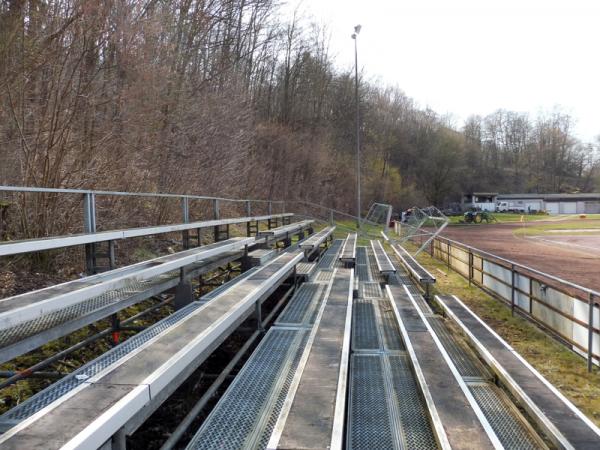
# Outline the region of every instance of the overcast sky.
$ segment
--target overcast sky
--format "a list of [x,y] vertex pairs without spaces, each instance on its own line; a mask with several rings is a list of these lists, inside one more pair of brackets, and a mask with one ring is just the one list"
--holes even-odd
[[353,67],[353,43],[350,36],[356,23],[362,25],[359,41],[359,67],[369,79],[400,87],[422,107],[429,106],[440,114],[452,113],[458,126],[471,114],[485,115],[499,108],[531,113],[534,117],[541,110],[551,110],[558,105],[576,120],[575,134],[585,142],[600,134],[600,0],[301,0],[290,0],[285,10],[291,13],[299,3],[301,12],[327,26],[331,34],[331,50],[340,69]]

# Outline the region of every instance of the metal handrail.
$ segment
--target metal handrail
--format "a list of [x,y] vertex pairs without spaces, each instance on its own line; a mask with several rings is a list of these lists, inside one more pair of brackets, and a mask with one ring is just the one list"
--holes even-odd
[[125,196],[155,197],[168,198],[182,198],[202,200],[217,200],[235,202],[245,202],[249,201],[254,202],[284,204],[284,200],[247,199],[236,199],[220,197],[202,196],[187,194],[154,193],[140,192],[109,191],[97,190],[54,188],[30,187],[23,186],[0,186],[0,191],[17,192],[57,193],[78,194],[89,194],[102,195]]

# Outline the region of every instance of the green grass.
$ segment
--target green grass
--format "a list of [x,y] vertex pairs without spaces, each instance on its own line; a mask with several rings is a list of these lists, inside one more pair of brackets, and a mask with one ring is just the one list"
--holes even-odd
[[449,270],[445,264],[434,259],[428,254],[422,252],[416,259],[436,277],[435,292],[456,295],[487,323],[533,366],[591,419],[595,424],[600,425],[600,376],[597,368],[592,374],[587,372],[587,365],[585,360],[548,335],[529,321],[517,315],[511,316],[510,308],[503,303],[474,286],[470,286],[467,280],[456,272]]
[[[522,219],[525,222],[529,222],[547,220],[549,216],[541,214],[525,214],[503,213],[490,213],[495,217],[498,222],[490,222],[490,224],[497,223],[512,223],[521,222]],[[464,220],[462,215],[458,216],[450,216],[450,225],[465,224],[460,221]],[[474,224],[477,225],[486,225],[487,223],[485,221],[480,224]]]
[[[368,235],[368,237],[364,235],[357,238],[357,246],[370,246],[370,239],[380,239],[381,237],[380,231],[382,231],[383,227],[382,225],[377,226],[370,224],[362,224],[362,231]],[[348,233],[358,232],[357,224],[355,220],[343,220],[335,222],[336,228],[334,232],[334,239],[345,239]]]
[[[583,229],[590,230],[597,230],[600,234],[600,220],[593,218],[586,218],[584,219],[580,219],[564,221],[560,221],[532,226],[524,227],[515,231],[515,234],[523,236],[540,235],[561,235],[564,233],[552,233],[551,230],[579,230]],[[593,235],[596,233],[572,231],[564,234],[573,235]]]

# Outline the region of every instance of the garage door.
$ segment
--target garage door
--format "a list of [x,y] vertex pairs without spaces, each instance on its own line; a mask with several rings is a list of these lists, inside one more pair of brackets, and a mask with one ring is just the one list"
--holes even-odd
[[546,202],[546,211],[550,214],[559,214],[559,203],[557,202]]
[[590,214],[596,214],[600,213],[600,202],[585,202],[585,213]]
[[537,200],[533,201],[525,201],[524,205],[525,211],[540,211],[541,209],[541,201]]
[[577,203],[575,202],[560,202],[560,213],[563,214],[576,214],[577,212]]

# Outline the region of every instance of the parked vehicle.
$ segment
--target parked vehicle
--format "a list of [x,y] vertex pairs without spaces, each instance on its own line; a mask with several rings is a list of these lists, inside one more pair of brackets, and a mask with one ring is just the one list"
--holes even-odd
[[524,213],[526,212],[525,207],[512,204],[512,203],[505,201],[499,201],[496,205],[496,212],[507,212]]

